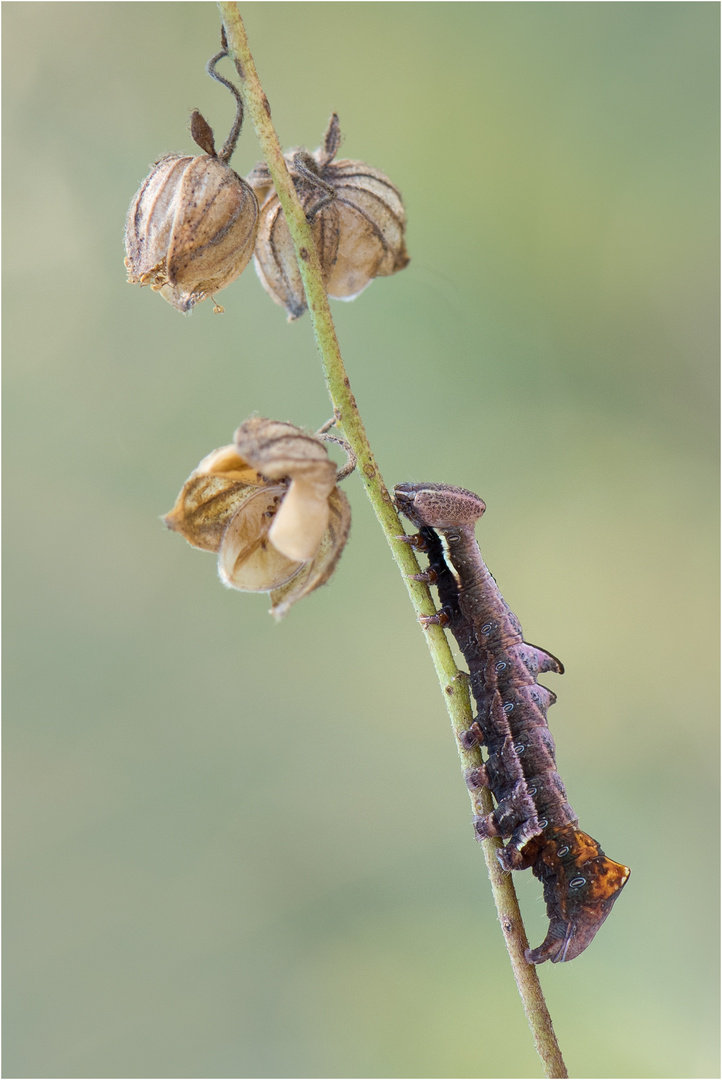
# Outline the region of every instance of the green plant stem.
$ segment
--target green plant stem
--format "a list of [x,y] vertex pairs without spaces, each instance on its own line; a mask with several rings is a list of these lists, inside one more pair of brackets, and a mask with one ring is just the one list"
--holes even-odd
[[[238,6],[230,0],[218,2],[230,53],[239,74],[244,105],[261,146],[294,243],[325,379],[338,427],[357,457],[359,475],[402,575],[417,616],[430,616],[436,611],[428,586],[409,577],[420,571],[412,546],[397,539],[404,531],[390,495],[375,461],[340,353],[318,255],[310,227],[294,187],[271,118],[270,105],[259,80]],[[568,1076],[558,1045],[535,967],[526,963],[523,955],[528,944],[511,876],[503,872],[495,855],[501,841],[495,839],[482,842],[492,890],[515,978],[533,1037],[547,1077]],[[471,725],[472,719],[467,677],[459,673],[443,629],[433,625],[424,632],[452,724],[464,772],[482,764],[480,748],[465,750],[459,738]],[[493,809],[492,797],[486,788],[471,792],[472,807],[476,815],[485,815]]]

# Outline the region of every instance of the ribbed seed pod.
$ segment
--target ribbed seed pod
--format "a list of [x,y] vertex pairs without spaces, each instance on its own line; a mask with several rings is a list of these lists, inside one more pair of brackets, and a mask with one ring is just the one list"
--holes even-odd
[[[312,225],[314,237],[319,253],[327,292],[333,298],[350,300],[363,291],[374,277],[392,275],[409,263],[405,242],[406,215],[399,191],[384,174],[360,161],[348,160],[333,161],[341,140],[338,116],[333,114],[322,145],[313,155],[304,150],[290,151],[285,158],[301,202]],[[253,261],[261,282],[276,303],[286,308],[290,319],[298,318],[306,308],[305,295],[288,228],[266,166],[259,165],[247,178],[256,191],[261,205],[259,229]]]
[[254,248],[258,224],[258,205],[253,189],[225,163],[215,156],[184,156],[172,154],[160,159],[141,186],[130,206],[126,226],[126,265],[129,282],[149,285],[177,309],[184,313],[237,278],[249,262]]
[[[243,121],[243,103],[238,89],[216,71],[216,65],[227,53],[224,38],[223,49],[208,61],[206,68],[209,75],[228,89],[236,99],[236,117],[229,135],[220,151],[215,150],[213,130],[197,109],[191,113],[190,130],[193,139],[203,152],[202,156],[166,155],[158,160],[134,197],[126,221],[125,239],[128,282],[149,285],[180,311],[185,312],[237,278],[251,259],[258,227],[258,202],[253,190],[228,164],[236,145]],[[216,304],[213,311],[224,311]]]

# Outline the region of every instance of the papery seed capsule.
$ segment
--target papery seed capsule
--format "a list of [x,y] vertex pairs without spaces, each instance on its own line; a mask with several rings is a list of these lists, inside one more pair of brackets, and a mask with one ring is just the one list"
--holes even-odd
[[131,203],[126,226],[126,263],[129,283],[148,284],[179,310],[185,312],[237,278],[248,263],[253,252],[258,224],[258,204],[252,188],[218,157],[169,155],[158,161]]
[[224,50],[211,59],[207,66],[208,73],[228,88],[236,99],[237,109],[234,125],[221,150],[216,154],[212,129],[196,109],[191,116],[190,129],[193,139],[205,153],[201,156],[170,154],[158,160],[136,194],[129,209],[125,229],[126,265],[129,282],[149,285],[183,313],[235,280],[250,261],[258,229],[258,202],[252,189],[228,164],[236,144],[243,118],[243,104],[238,90],[215,71],[215,65],[226,54]]
[[[322,145],[313,155],[304,150],[288,152],[286,160],[301,202],[312,225],[328,295],[334,298],[350,300],[363,291],[374,277],[392,275],[409,263],[405,242],[406,217],[400,192],[383,173],[359,161],[349,160],[332,161],[341,143],[338,116],[333,114]],[[258,166],[248,177],[261,202],[259,230],[254,256],[254,263],[260,280],[275,302],[287,309],[290,319],[298,318],[306,308],[305,295],[288,227],[265,166]]]
[[270,591],[274,616],[282,618],[292,605],[329,580],[349,535],[351,517],[349,503],[337,486],[337,471],[323,443],[324,431],[313,437],[290,423],[254,417],[244,422],[236,432],[235,445],[222,447],[206,456],[186,481],[172,510],[164,518],[167,527],[182,534],[192,546],[218,554],[218,572],[224,584],[242,591]]

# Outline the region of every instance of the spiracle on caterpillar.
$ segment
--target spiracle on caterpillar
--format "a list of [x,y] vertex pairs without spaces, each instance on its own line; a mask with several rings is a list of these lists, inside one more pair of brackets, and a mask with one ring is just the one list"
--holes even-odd
[[497,804],[491,813],[474,821],[478,839],[498,836],[508,842],[497,854],[504,870],[529,868],[542,883],[550,926],[542,945],[525,953],[528,963],[569,961],[586,949],[602,925],[630,875],[630,869],[606,857],[598,842],[578,828],[578,819],[566,799],[566,791],[556,769],[555,746],[545,715],[557,696],[536,682],[539,674],[549,671],[563,673],[563,666],[554,656],[524,640],[520,623],[503,598],[482,557],[474,533],[475,524],[485,511],[485,503],[474,493],[448,484],[406,484],[395,486],[396,505],[420,532],[407,539],[429,557],[429,569],[418,577],[436,586],[442,608],[430,621],[449,627],[469,667],[470,685],[477,707],[477,719],[464,737],[467,747],[477,742],[487,749],[487,762],[466,775],[470,787],[488,786]]

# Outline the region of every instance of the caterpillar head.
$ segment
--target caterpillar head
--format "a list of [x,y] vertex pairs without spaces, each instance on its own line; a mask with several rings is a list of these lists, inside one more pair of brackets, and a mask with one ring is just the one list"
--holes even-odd
[[542,855],[543,866],[539,875],[544,882],[544,892],[550,924],[548,933],[542,945],[526,952],[527,962],[538,964],[550,959],[553,963],[564,962],[573,959],[586,949],[607,917],[630,875],[630,869],[606,857],[596,841],[579,830],[574,830],[573,842],[569,843],[566,837],[560,847],[560,837],[550,838],[554,853],[550,856],[548,852]]
[[422,483],[408,483],[395,486],[394,492],[397,507],[417,527],[428,527],[441,530],[463,527],[473,527],[475,523],[483,514],[486,508],[484,501],[477,495],[465,489],[444,484]]

